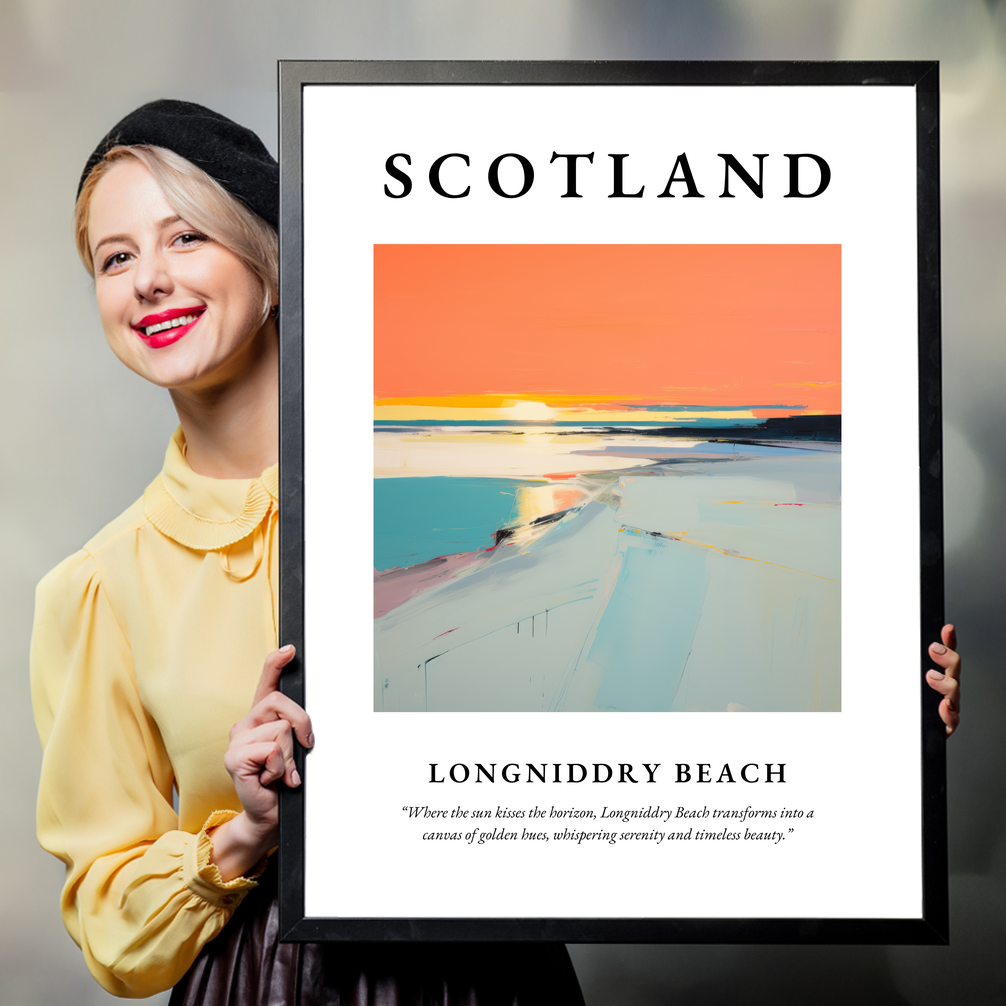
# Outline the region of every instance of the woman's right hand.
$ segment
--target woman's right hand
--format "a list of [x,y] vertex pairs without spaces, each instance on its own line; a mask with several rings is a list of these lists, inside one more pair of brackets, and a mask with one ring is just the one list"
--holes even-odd
[[283,669],[296,654],[293,645],[269,653],[249,713],[232,727],[224,762],[243,808],[242,813],[209,832],[213,848],[211,857],[226,882],[251,870],[278,841],[278,793],[274,784],[281,779],[288,787],[297,788],[301,781],[294,762],[293,735],[308,749],[315,743],[310,718],[302,707],[278,690],[279,679]]

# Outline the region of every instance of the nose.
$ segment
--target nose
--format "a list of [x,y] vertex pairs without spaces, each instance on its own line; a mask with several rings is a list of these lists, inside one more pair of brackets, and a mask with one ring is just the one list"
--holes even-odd
[[169,264],[165,255],[158,249],[153,249],[140,255],[133,273],[135,295],[138,301],[154,302],[173,293],[173,283],[170,273]]

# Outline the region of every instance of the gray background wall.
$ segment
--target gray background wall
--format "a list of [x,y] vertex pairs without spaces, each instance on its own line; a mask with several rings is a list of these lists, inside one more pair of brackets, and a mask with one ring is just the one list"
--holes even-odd
[[[0,1006],[100,1003],[109,999],[91,980],[58,917],[61,868],[34,843],[33,811],[39,752],[30,712],[26,665],[34,584],[42,574],[133,500],[156,472],[174,419],[166,395],[130,375],[105,348],[88,280],[74,256],[69,225],[78,172],[96,140],[125,112],[148,99],[171,96],[201,101],[255,128],[276,149],[275,61],[279,58],[664,58],[941,59],[943,63],[943,221],[948,617],[958,624],[967,658],[964,727],[949,747],[950,843],[953,943],[950,948],[573,947],[588,1004],[834,1002],[986,1005],[1006,1002],[1006,781],[1003,732],[1006,683],[999,654],[998,612],[1003,598],[1004,403],[1006,279],[1006,4],[990,0],[455,0],[161,0],[4,0],[0,5],[0,284],[3,318],[0,322],[0,676],[5,712],[0,733],[3,823],[0,833]],[[870,662],[870,653],[852,651],[844,659]]]

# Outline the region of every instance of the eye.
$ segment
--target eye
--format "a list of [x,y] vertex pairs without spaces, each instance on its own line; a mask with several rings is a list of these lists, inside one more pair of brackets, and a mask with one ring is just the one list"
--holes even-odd
[[172,245],[176,247],[187,248],[194,247],[207,241],[207,236],[197,231],[186,231],[173,238]]
[[103,261],[100,272],[104,273],[115,272],[130,261],[131,256],[129,252],[122,251],[111,254]]

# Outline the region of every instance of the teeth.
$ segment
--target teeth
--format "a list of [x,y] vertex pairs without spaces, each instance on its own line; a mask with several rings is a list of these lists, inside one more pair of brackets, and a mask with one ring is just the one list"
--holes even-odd
[[159,332],[178,327],[188,324],[196,320],[199,314],[191,314],[172,319],[152,326],[147,327],[143,330],[145,337],[149,337]]

